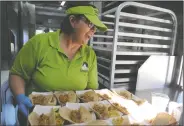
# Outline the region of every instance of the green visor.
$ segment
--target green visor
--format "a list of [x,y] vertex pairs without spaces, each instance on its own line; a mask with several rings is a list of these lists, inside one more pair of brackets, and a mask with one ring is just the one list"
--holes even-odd
[[106,31],[107,29],[107,27],[99,20],[98,15],[98,9],[94,8],[91,6],[76,6],[78,7],[73,7],[66,10],[66,14],[81,14],[85,15],[86,18],[91,22],[101,31]]

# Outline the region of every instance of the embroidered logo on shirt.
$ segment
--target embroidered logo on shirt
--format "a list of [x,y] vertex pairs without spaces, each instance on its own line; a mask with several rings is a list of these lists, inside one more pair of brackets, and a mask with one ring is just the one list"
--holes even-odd
[[82,71],[88,71],[88,64],[85,62],[84,62],[81,68]]

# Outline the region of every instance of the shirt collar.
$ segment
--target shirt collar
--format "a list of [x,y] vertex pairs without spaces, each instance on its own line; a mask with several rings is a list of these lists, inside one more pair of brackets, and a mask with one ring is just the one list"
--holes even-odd
[[52,35],[50,32],[49,38],[49,42],[51,47],[58,49],[59,49],[59,39],[60,33],[60,29],[56,30],[58,31],[52,33]]

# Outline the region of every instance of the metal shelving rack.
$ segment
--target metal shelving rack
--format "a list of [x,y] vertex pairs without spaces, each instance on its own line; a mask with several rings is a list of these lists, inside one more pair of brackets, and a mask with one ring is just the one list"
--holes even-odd
[[[93,48],[97,54],[98,70],[99,83],[103,85],[108,88],[123,87],[127,89],[131,89],[135,88],[137,76],[137,71],[141,64],[145,62],[148,57],[152,55],[174,55],[175,43],[177,31],[177,20],[176,16],[173,11],[166,9],[145,4],[134,2],[124,2],[118,6],[102,13],[101,16],[103,23],[108,26],[107,32],[103,33],[97,31],[93,38],[91,39],[90,44]],[[133,13],[130,11],[132,7],[135,11]]]

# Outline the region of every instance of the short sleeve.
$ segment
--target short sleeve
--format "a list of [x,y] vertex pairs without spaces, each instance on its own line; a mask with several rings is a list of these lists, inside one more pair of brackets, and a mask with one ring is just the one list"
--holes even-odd
[[91,64],[92,64],[90,68],[89,69],[88,80],[87,89],[98,89],[99,84],[98,86],[98,81],[97,66],[97,60],[95,52],[92,50],[91,49],[92,56],[90,57],[92,58],[91,62],[92,60]]
[[20,75],[18,76],[22,77],[27,83],[29,81],[31,77],[33,72],[34,72],[37,62],[37,57],[36,52],[35,45],[38,40],[38,36],[35,36],[29,40],[21,49],[18,53],[16,57],[10,70],[10,74]]

